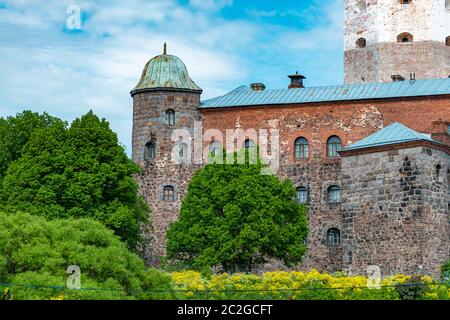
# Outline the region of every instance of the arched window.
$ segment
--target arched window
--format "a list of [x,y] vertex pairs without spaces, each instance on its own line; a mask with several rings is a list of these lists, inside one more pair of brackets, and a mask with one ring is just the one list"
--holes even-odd
[[338,136],[332,136],[328,139],[327,144],[327,157],[333,158],[334,157],[339,157],[339,155],[338,151],[339,151],[342,149],[341,140]]
[[168,109],[165,113],[165,121],[167,125],[174,125],[175,123],[175,111],[171,109]]
[[209,151],[212,156],[216,156],[219,155],[222,151],[222,144],[218,141],[214,141],[210,143],[209,147]]
[[154,141],[150,141],[145,145],[144,154],[144,160],[154,160],[156,157],[156,144]]
[[244,146],[247,149],[255,147],[255,142],[251,139],[247,139],[246,141],[245,139]]
[[163,191],[163,201],[175,201],[175,196],[174,187],[172,186],[164,186]]
[[357,3],[357,7],[360,13],[365,13],[367,9],[366,1],[362,0]]
[[413,1],[411,0],[400,0],[400,3],[403,4],[409,4]]
[[306,138],[302,137],[300,137],[296,139],[294,143],[294,150],[295,158],[298,159],[303,159],[308,158],[309,154],[308,146],[308,142]]
[[328,202],[331,203],[340,203],[341,201],[341,189],[339,186],[333,185],[335,186],[330,186],[328,189]]
[[450,46],[450,36],[448,36],[447,38],[446,36],[445,42],[446,46]]
[[367,44],[366,41],[366,39],[364,38],[359,38],[356,42],[357,47],[360,48],[365,48]]
[[413,35],[409,33],[405,32],[400,34],[397,36],[397,42],[402,43],[406,43],[413,42]]
[[327,244],[330,245],[340,245],[340,230],[336,228],[332,228],[327,231]]
[[297,201],[299,203],[304,204],[309,203],[309,190],[305,187],[301,186],[303,187],[299,187],[296,189]]

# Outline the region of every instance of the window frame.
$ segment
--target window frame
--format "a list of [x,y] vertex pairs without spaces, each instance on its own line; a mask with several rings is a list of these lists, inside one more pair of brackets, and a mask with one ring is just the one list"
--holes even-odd
[[[310,195],[309,188],[308,188],[304,186],[300,186],[296,188],[296,201],[300,204],[309,204],[310,202]],[[305,193],[304,194],[302,198],[306,201],[300,201],[299,193],[301,192]]]
[[171,109],[167,109],[165,112],[165,124],[169,126],[171,126],[175,125],[175,110]]
[[337,185],[333,185],[327,188],[327,202],[331,204],[338,204],[342,203],[342,189]]
[[154,140],[150,140],[145,144],[144,151],[144,160],[147,161],[152,161],[156,159],[157,153],[156,147],[156,143]]
[[[326,148],[326,157],[329,158],[338,158],[340,157],[339,152],[340,151],[342,150],[342,140],[339,136],[335,135],[332,136],[331,136],[327,139]],[[333,142],[333,140],[340,141],[337,143],[338,142]]]
[[164,187],[163,185],[162,196],[162,200],[166,202],[174,202],[175,200],[175,187],[171,185],[165,185]]
[[[340,246],[341,244],[341,231],[337,228],[333,227],[333,228],[328,229],[326,233],[326,242],[328,246]],[[331,238],[331,242],[330,240]]]
[[294,144],[294,157],[296,160],[309,159],[309,143],[307,139],[302,136],[295,139]]

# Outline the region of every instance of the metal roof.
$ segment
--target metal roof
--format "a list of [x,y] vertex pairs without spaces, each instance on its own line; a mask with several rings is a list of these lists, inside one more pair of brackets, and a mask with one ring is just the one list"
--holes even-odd
[[419,133],[411,129],[400,123],[395,122],[367,137],[343,149],[345,151],[380,146],[395,144],[414,141],[425,141],[438,142],[431,138],[431,135],[427,134]]
[[166,89],[173,90],[202,92],[201,88],[197,86],[189,76],[186,66],[178,57],[171,55],[164,54],[152,58],[145,66],[140,80],[136,86],[132,91],[131,94],[142,91]]
[[306,103],[373,99],[394,98],[441,95],[450,94],[450,78],[381,83],[351,84],[343,85],[303,88],[281,89],[258,91],[253,91],[247,86],[241,86],[222,96],[207,100],[202,102],[200,108],[215,108],[262,105],[297,104]]

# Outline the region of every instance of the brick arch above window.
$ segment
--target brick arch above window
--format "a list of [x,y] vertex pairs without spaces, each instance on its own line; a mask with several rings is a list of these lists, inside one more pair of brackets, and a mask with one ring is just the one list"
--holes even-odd
[[404,33],[400,33],[397,37],[397,42],[402,43],[410,43],[414,41],[414,38],[412,34],[407,32],[402,32]]

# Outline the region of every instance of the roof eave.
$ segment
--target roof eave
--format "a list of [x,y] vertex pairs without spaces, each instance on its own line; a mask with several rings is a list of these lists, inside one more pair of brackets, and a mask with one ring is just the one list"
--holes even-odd
[[416,140],[399,142],[380,145],[366,146],[358,148],[350,149],[345,149],[338,152],[343,157],[355,156],[360,155],[366,154],[383,152],[395,150],[405,149],[423,146],[433,148],[445,152],[450,156],[450,146],[441,142],[437,141],[424,140]]
[[154,88],[148,88],[138,89],[134,89],[130,92],[131,96],[133,96],[138,93],[148,92],[159,91],[165,91],[180,92],[184,92],[201,94],[204,91],[201,89],[197,89],[181,88],[161,87],[156,87]]

